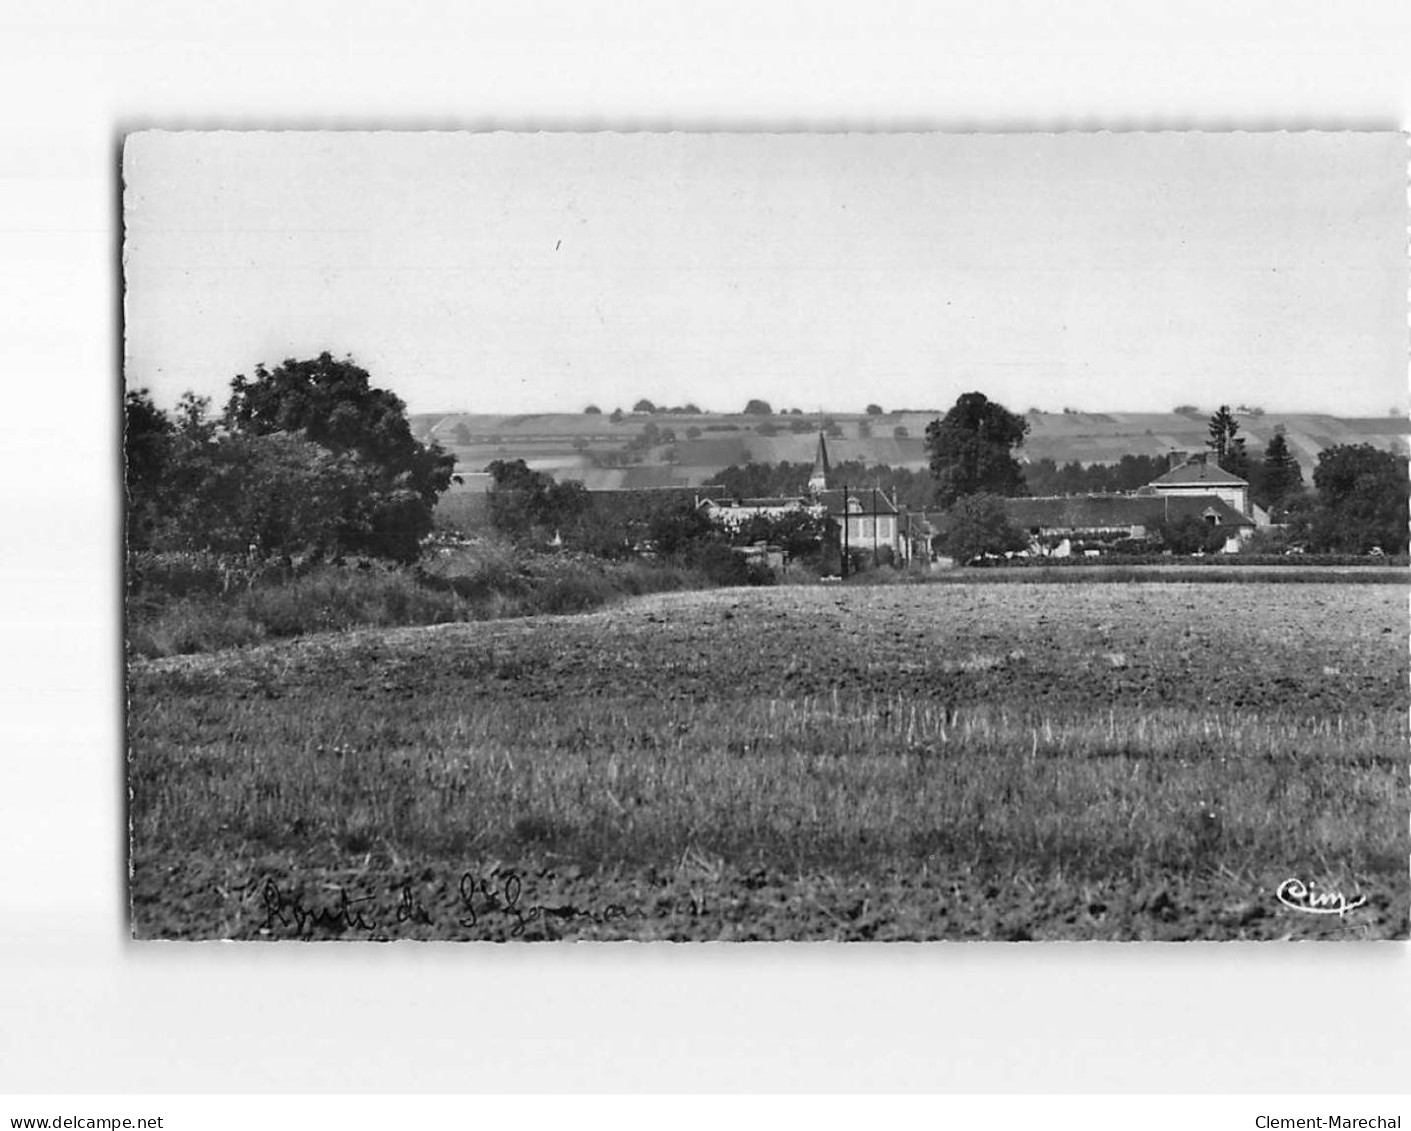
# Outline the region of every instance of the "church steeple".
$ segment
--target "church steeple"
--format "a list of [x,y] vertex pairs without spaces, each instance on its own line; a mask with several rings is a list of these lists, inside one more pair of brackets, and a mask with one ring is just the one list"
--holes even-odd
[[819,432],[817,451],[812,471],[808,483],[809,492],[816,494],[827,489],[828,485],[829,465],[824,432]]

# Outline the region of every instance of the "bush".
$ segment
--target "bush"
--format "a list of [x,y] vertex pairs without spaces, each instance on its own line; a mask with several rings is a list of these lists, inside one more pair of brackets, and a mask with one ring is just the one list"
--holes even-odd
[[776,584],[778,580],[774,572],[765,562],[758,560],[746,560],[746,584],[753,586],[768,586]]
[[712,585],[739,585],[747,583],[743,558],[721,542],[708,541],[694,544],[680,554],[679,561],[681,565],[698,573]]
[[1225,529],[1211,525],[1196,515],[1188,515],[1177,520],[1158,524],[1156,529],[1162,544],[1174,554],[1181,555],[1216,553],[1222,549],[1229,533]]
[[1028,544],[1028,536],[1011,522],[1002,499],[993,495],[981,493],[960,497],[951,509],[952,526],[945,538],[945,547],[958,563],[964,564],[987,555],[996,556],[1026,548]]
[[462,597],[421,585],[411,571],[394,567],[372,567],[364,563],[351,566],[322,565],[310,575],[285,580],[268,576],[253,578],[245,589],[221,592],[182,585],[190,576],[173,570],[174,589],[163,592],[152,570],[136,585],[127,607],[128,645],[136,655],[155,656],[207,651],[259,643],[267,639],[363,626],[384,627],[474,619],[474,611]]
[[364,560],[348,564],[321,563],[304,568],[251,566],[243,571],[211,554],[131,554],[126,601],[128,648],[136,656],[161,656],[246,646],[277,638],[363,627],[395,627],[533,615],[582,613],[623,597],[653,592],[730,585],[774,584],[775,576],[762,562],[750,562],[718,541],[691,542],[675,559],[650,563],[639,560],[614,562],[579,553],[519,553],[503,542],[484,538],[436,551],[417,569]]

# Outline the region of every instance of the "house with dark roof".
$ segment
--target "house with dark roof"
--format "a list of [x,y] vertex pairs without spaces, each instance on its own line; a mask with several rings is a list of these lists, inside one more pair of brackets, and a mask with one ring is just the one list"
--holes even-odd
[[847,488],[819,490],[814,497],[840,529],[840,541],[848,550],[878,556],[884,548],[889,551],[894,561],[909,560],[909,545],[902,535],[903,525],[901,512],[895,501],[878,488]]
[[1189,498],[1216,496],[1244,515],[1252,515],[1247,481],[1226,471],[1203,457],[1180,461],[1173,460],[1172,468],[1142,488],[1138,493]]

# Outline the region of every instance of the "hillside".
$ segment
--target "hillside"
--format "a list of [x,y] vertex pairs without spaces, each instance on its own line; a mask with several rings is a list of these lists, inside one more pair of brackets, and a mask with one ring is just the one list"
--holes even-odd
[[[727,466],[748,462],[812,462],[820,423],[819,416],[657,413],[629,413],[616,422],[605,414],[536,414],[526,415],[424,414],[411,417],[419,437],[433,438],[457,456],[462,490],[483,491],[489,479],[482,470],[494,459],[520,459],[561,479],[576,479],[593,490],[700,485]],[[1173,451],[1203,452],[1209,413],[1034,413],[1027,415],[1032,429],[1020,456],[1025,460],[1052,458],[1058,463],[1115,463],[1125,454],[1156,456]],[[1282,425],[1291,450],[1310,481],[1319,451],[1336,444],[1369,443],[1379,448],[1406,451],[1411,425],[1402,417],[1342,418],[1329,415],[1270,413],[1237,416],[1251,452],[1257,454]],[[835,413],[826,417],[842,435],[828,440],[830,458],[919,469],[927,465],[923,433],[940,412],[899,412],[875,416]]]

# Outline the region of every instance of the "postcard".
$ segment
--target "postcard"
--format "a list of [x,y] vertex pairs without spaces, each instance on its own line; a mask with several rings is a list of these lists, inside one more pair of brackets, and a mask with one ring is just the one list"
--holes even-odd
[[130,928],[136,939],[565,941],[1405,940],[1409,936],[1408,820],[1407,145],[1397,133],[713,134],[148,131],[127,137],[123,154],[125,601]]

